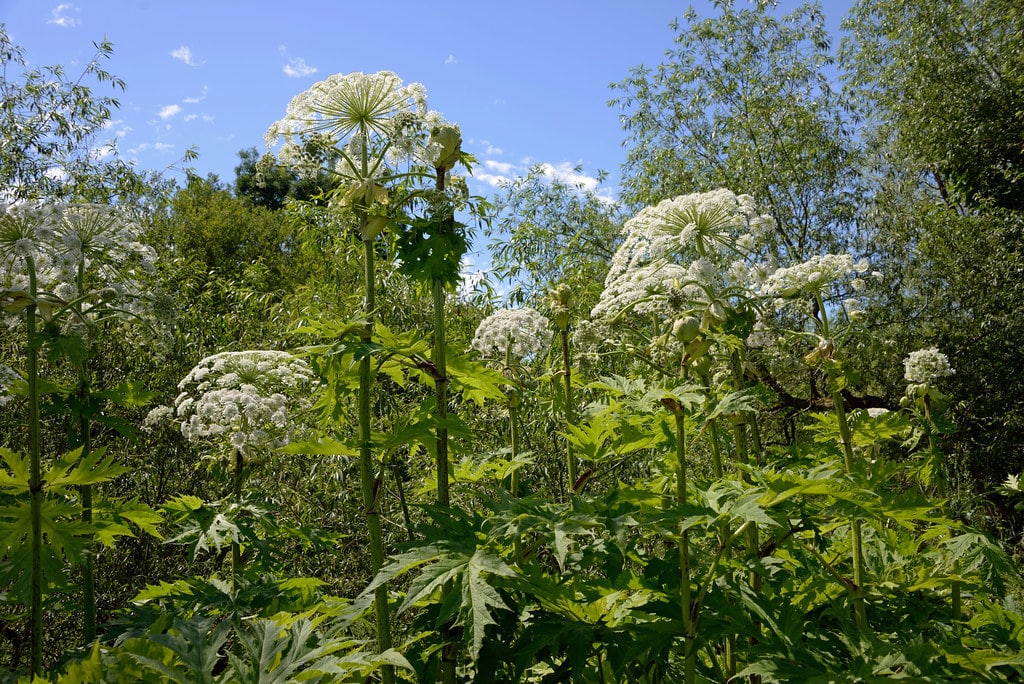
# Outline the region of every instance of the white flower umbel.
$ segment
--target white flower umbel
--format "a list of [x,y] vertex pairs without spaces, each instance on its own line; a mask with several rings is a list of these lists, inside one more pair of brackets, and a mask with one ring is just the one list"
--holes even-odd
[[0,283],[5,289],[16,290],[24,287],[30,257],[35,272],[37,292],[56,299],[61,304],[90,295],[107,302],[139,294],[139,278],[145,273],[152,272],[156,253],[152,248],[140,242],[141,228],[116,208],[95,204],[76,204],[56,206],[22,204],[0,206]]
[[484,319],[477,328],[471,347],[479,352],[485,357],[503,362],[510,357],[516,361],[523,361],[539,354],[547,347],[551,338],[550,324],[547,318],[532,308],[502,309]]
[[868,263],[864,260],[857,262],[849,254],[826,254],[813,257],[807,261],[791,266],[779,268],[764,281],[760,288],[760,294],[766,297],[782,299],[827,293],[830,287],[835,283],[854,280],[856,276],[867,271]]
[[285,352],[266,350],[252,350],[237,352],[225,352],[205,358],[179,383],[180,394],[175,401],[175,413],[181,424],[181,433],[191,442],[212,441],[226,443],[244,452],[257,448],[276,448],[288,443],[294,427],[290,422],[291,409],[306,404],[308,388],[314,381],[313,373],[306,362]]
[[955,371],[950,365],[947,356],[934,348],[919,350],[911,353],[904,359],[905,379],[912,384],[933,386],[937,380],[953,375]]
[[768,216],[758,215],[753,199],[748,195],[737,195],[725,188],[708,192],[685,195],[665,200],[654,206],[645,208],[627,222],[623,230],[625,239],[613,258],[608,280],[614,280],[628,270],[660,260],[675,256],[688,261],[697,257],[714,261],[727,257],[751,254],[762,242],[762,238],[774,225],[774,220]]
[[709,192],[678,196],[642,210],[624,225],[624,241],[613,256],[601,300],[592,312],[592,316],[616,318],[630,306],[642,306],[638,313],[648,313],[664,309],[666,294],[683,289],[688,299],[707,299],[700,291],[719,291],[748,283],[751,270],[746,261],[754,256],[775,224],[772,218],[758,214],[753,199],[748,195],[738,195],[724,188]]
[[379,168],[362,168],[361,159],[372,159],[371,167],[375,166],[386,157],[391,161],[404,160],[424,161],[428,155],[427,142],[430,131],[445,122],[439,113],[427,109],[425,88],[420,84],[404,85],[399,77],[391,71],[381,71],[371,74],[359,73],[335,74],[315,84],[292,99],[287,108],[286,116],[272,125],[265,134],[266,145],[271,148],[282,138],[283,142],[278,154],[283,162],[301,170],[318,171],[320,167],[308,168],[309,156],[304,152],[305,142],[316,135],[326,136],[330,144],[343,152],[343,163],[335,170],[343,177],[358,179],[380,176]]

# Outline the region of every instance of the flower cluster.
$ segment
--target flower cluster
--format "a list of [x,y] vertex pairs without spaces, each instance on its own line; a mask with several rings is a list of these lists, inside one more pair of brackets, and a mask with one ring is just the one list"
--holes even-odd
[[510,357],[514,360],[523,360],[541,353],[550,341],[551,335],[548,318],[531,308],[502,309],[484,319],[477,328],[471,347],[486,357],[504,361]]
[[430,132],[444,125],[444,118],[438,113],[427,109],[425,88],[420,84],[404,85],[395,72],[381,71],[373,74],[355,73],[332,75],[294,97],[288,105],[285,117],[271,125],[265,135],[267,146],[272,148],[280,138],[285,140],[278,154],[285,164],[307,171],[318,171],[319,167],[309,168],[309,157],[303,153],[304,141],[315,135],[325,135],[333,145],[345,151],[336,171],[345,177],[363,179],[374,170],[361,168],[357,160],[376,157],[378,152],[385,150],[393,162],[408,159],[432,162],[440,150],[436,144],[427,148]]
[[13,398],[10,391],[15,382],[20,379],[19,374],[11,368],[3,364],[0,364],[0,407],[9,402]]
[[35,277],[37,292],[53,299],[60,305],[92,295],[105,303],[136,294],[139,290],[138,282],[143,273],[152,271],[156,255],[154,250],[140,241],[141,228],[116,208],[94,204],[73,204],[61,206],[23,204],[0,206],[0,285],[9,291],[24,292],[28,290],[30,268]]
[[927,385],[932,386],[939,379],[953,375],[955,371],[950,365],[947,356],[934,348],[929,348],[916,351],[909,354],[904,360],[904,378],[911,384]]
[[721,289],[748,281],[752,270],[745,261],[754,256],[775,224],[772,218],[758,214],[753,199],[748,195],[737,195],[725,188],[708,192],[685,195],[666,200],[642,210],[625,224],[623,241],[613,257],[601,299],[591,314],[596,317],[616,317],[630,306],[640,306],[638,312],[645,313],[664,310],[676,294],[695,301],[705,299],[704,291]]
[[624,240],[614,256],[608,278],[612,281],[627,271],[642,265],[676,256],[687,259],[702,258],[717,261],[730,255],[749,255],[775,224],[771,217],[757,214],[753,199],[748,195],[736,195],[725,188],[708,192],[685,195],[665,200],[654,206],[644,208],[624,225]]
[[[181,424],[181,432],[189,441],[226,440],[234,448],[245,451],[255,448],[275,448],[288,443],[293,427],[290,423],[289,409],[304,402],[304,394],[313,381],[313,373],[305,362],[285,352],[262,350],[225,352],[205,358],[178,384],[181,392],[174,402],[174,411]],[[147,425],[160,417],[152,414],[153,420],[147,419]]]
[[826,254],[813,257],[807,261],[792,266],[779,268],[767,277],[761,286],[760,292],[764,297],[785,299],[805,295],[811,295],[825,292],[833,284],[856,275],[865,273],[869,268],[866,260],[855,262],[852,256],[845,254]]

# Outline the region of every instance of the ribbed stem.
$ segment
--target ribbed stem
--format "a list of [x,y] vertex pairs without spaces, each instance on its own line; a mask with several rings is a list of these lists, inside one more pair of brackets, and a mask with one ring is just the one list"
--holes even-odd
[[42,611],[43,587],[42,564],[42,513],[43,487],[41,469],[40,418],[38,377],[38,346],[36,342],[36,306],[34,302],[37,295],[37,282],[33,257],[26,257],[29,275],[29,294],[33,302],[25,309],[27,339],[27,370],[29,415],[28,438],[30,469],[29,478],[31,530],[30,540],[31,574],[30,580],[31,626],[31,650],[30,666],[32,676],[41,674],[43,630]]

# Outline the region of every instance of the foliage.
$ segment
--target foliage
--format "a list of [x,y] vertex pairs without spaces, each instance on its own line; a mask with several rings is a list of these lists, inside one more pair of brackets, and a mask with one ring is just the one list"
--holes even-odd
[[612,86],[617,95],[610,103],[619,109],[628,152],[624,166],[623,199],[635,208],[678,195],[722,187],[739,189],[751,195],[778,222],[772,253],[797,261],[819,252],[841,249],[848,243],[854,204],[851,183],[854,178],[856,152],[844,112],[844,102],[829,79],[828,71],[833,59],[820,5],[807,3],[779,18],[767,0],[740,8],[731,0],[715,0],[716,16],[702,17],[692,6],[672,28],[677,34],[664,62],[656,67],[636,66],[629,77]]
[[[1007,506],[1020,502],[1019,479],[975,443],[1001,433],[1012,450],[1016,412],[991,405],[1015,397],[1014,348],[992,326],[1017,331],[1019,215],[981,202],[950,206],[915,182],[910,197],[866,174],[860,227],[876,231],[871,263],[846,251],[855,171],[842,104],[820,68],[830,63],[818,12],[812,6],[780,20],[764,2],[743,10],[719,1],[715,18],[687,14],[675,48],[657,73],[639,69],[616,88],[636,142],[627,165],[632,218],[594,192],[546,179],[540,169],[502,189],[496,232],[511,239],[495,259],[537,309],[495,312],[447,295],[470,235],[455,212],[483,213],[450,171],[473,161],[461,151],[461,133],[426,110],[420,87],[403,87],[392,73],[338,75],[302,95],[273,131],[288,137],[278,162],[243,154],[233,195],[215,179],[196,178],[136,212],[145,222],[133,236],[156,247],[155,269],[130,282],[134,308],[108,291],[98,269],[135,261],[98,246],[74,292],[56,281],[5,279],[2,302],[19,326],[0,329],[0,581],[6,682],[27,675],[19,654],[45,605],[45,645],[36,682],[508,681],[515,682],[879,681],[1016,681],[1024,677],[1020,568],[981,515],[969,515],[957,484],[963,458],[986,458]],[[273,363],[216,364],[243,349],[282,350],[261,353],[302,368],[295,413],[268,386]],[[100,631],[81,639],[70,603],[85,592],[86,558],[94,558]],[[4,268],[40,272],[22,232],[0,243]],[[299,169],[325,196],[298,200]],[[38,569],[44,585],[38,612],[31,580]],[[85,517],[86,488],[98,495]]]

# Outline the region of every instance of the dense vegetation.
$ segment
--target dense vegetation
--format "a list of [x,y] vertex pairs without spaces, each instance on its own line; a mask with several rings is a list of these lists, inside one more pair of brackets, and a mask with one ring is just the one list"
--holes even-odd
[[[846,19],[844,43],[834,49],[817,5],[782,16],[770,4],[718,1],[711,15],[684,14],[662,65],[637,68],[611,87],[628,148],[619,203],[531,172],[488,198],[470,196],[461,173],[472,168],[458,126],[428,109],[425,91],[389,72],[333,75],[286,104],[289,116],[270,125],[271,154],[243,149],[232,185],[190,171],[180,184],[89,154],[117,101],[101,93],[125,86],[101,68],[112,47],[103,43],[82,75],[33,70],[2,31],[0,279],[0,661],[2,681],[107,682],[476,681],[480,682],[1019,681],[1024,677],[1021,553],[1022,404],[1024,21],[1013,0],[860,0]],[[471,239],[490,239],[496,277],[471,289],[460,285],[460,262]]]

